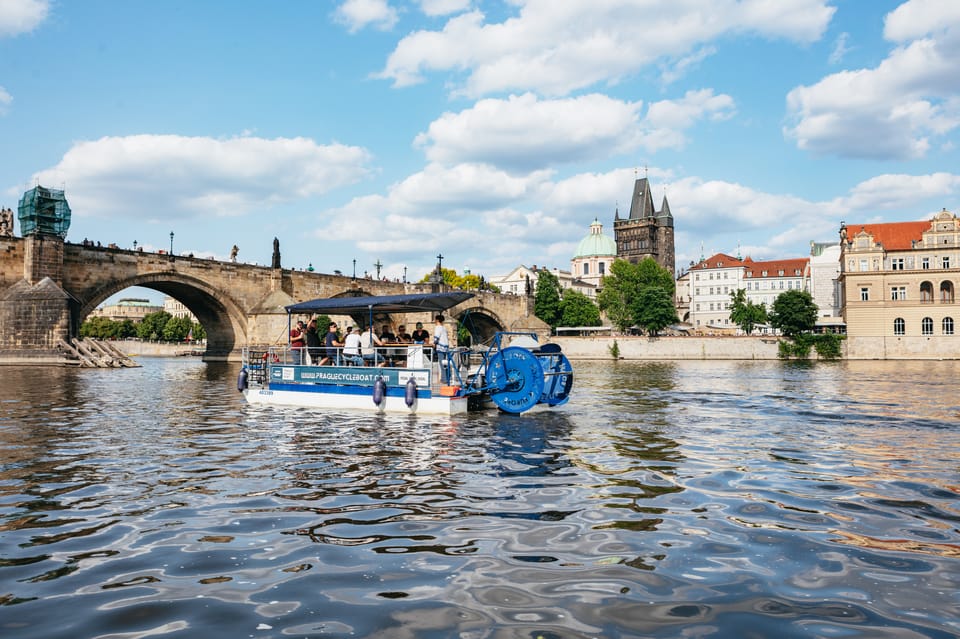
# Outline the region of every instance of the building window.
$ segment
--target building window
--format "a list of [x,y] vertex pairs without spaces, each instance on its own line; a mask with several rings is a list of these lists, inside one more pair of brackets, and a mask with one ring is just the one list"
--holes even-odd
[[894,321],[894,335],[905,335],[905,321],[901,318],[896,318]]
[[932,283],[928,281],[923,281],[920,286],[920,299],[921,303],[933,303],[933,287]]
[[869,301],[869,288],[867,287],[861,287],[860,290],[860,300],[863,301]]
[[941,303],[954,303],[954,290],[952,282],[948,281],[943,281],[940,286],[940,299]]
[[600,276],[605,274],[605,263],[600,261],[599,266],[599,272]]
[[921,261],[921,268],[925,270],[929,270],[930,266],[930,261],[929,257],[923,257]]
[[954,322],[952,317],[945,317],[942,321],[942,333],[945,335],[954,335]]
[[583,266],[583,273],[584,275],[588,275],[589,273],[589,265],[588,263],[584,263]]
[[904,270],[904,258],[892,258],[891,261],[891,270]]
[[895,286],[891,288],[891,300],[896,301],[903,301],[907,299],[905,286]]
[[929,317],[923,318],[921,323],[922,327],[922,335],[933,335],[933,320]]
[[859,265],[859,271],[864,272],[868,271],[868,260],[864,259],[861,259]]
[[949,269],[950,267],[950,263],[951,261],[949,256],[943,256],[942,259],[942,268],[945,269]]

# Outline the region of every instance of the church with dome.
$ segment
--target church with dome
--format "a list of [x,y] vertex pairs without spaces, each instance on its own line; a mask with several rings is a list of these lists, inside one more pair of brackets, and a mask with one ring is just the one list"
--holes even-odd
[[581,280],[596,287],[600,287],[602,278],[609,272],[610,268],[617,256],[617,250],[616,241],[602,233],[603,226],[596,218],[590,227],[590,233],[581,240],[571,261],[571,274],[573,278]]

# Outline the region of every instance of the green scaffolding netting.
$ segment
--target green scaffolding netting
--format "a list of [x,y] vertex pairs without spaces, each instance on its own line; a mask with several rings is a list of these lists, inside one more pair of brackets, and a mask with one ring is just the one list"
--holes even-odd
[[18,209],[18,217],[20,224],[21,232],[23,236],[39,233],[55,235],[65,239],[70,223],[71,211],[63,191],[38,186],[24,193],[19,202]]

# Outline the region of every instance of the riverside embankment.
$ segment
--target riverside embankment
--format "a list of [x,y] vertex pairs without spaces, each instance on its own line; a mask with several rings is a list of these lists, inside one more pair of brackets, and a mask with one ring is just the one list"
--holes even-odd
[[619,358],[627,360],[778,360],[777,337],[704,337],[670,336],[658,337],[636,336],[617,336],[569,337],[551,337],[551,341],[559,344],[568,358],[584,360],[612,359],[614,344],[619,352]]

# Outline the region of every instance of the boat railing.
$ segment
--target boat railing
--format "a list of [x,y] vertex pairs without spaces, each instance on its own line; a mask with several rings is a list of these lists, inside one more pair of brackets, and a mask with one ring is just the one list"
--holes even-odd
[[269,378],[269,367],[274,366],[353,366],[428,369],[433,370],[432,379],[435,385],[465,385],[473,371],[482,360],[481,353],[466,347],[453,348],[438,352],[433,346],[416,344],[391,344],[366,350],[366,355],[346,354],[344,347],[336,347],[336,358],[326,358],[327,348],[312,349],[283,346],[250,346],[242,349],[242,364],[248,370],[250,384],[265,385]]

